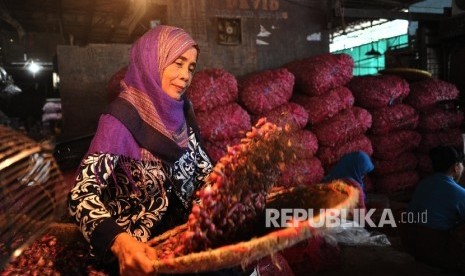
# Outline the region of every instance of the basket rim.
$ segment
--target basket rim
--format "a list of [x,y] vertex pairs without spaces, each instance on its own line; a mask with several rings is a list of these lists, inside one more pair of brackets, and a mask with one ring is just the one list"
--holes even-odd
[[[211,271],[238,266],[244,267],[250,263],[289,247],[295,244],[318,234],[318,229],[312,227],[308,221],[302,221],[291,227],[276,230],[260,237],[255,237],[247,241],[243,241],[233,244],[223,246],[205,251],[191,253],[186,255],[168,259],[157,260],[153,260],[153,266],[158,273],[193,273]],[[339,192],[348,195],[344,199],[335,206],[328,206],[332,209],[338,210],[354,208],[358,204],[361,192],[359,187],[352,185],[350,182],[341,179],[326,183],[315,184],[309,188],[318,186],[321,189],[326,189],[331,192]],[[327,213],[323,212],[313,217],[316,219],[325,219]],[[184,224],[179,227],[185,227]]]

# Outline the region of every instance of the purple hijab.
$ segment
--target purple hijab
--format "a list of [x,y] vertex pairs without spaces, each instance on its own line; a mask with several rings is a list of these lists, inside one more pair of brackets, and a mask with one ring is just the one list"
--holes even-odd
[[[179,101],[171,98],[162,90],[161,83],[163,70],[187,50],[192,47],[198,49],[196,43],[184,30],[174,27],[160,25],[150,30],[137,40],[131,48],[128,70],[122,83],[123,90],[116,99],[109,106],[106,113],[113,116],[104,115],[100,118],[99,125],[93,141],[88,152],[102,152],[128,156],[134,158],[141,158],[141,147],[147,149],[153,154],[172,162],[181,155],[186,144],[175,140],[173,134],[177,132],[187,124],[198,130],[193,117],[192,108],[189,101],[184,97]],[[129,142],[135,140],[137,144]]]
[[131,49],[128,70],[123,81],[127,86],[147,95],[154,107],[156,113],[150,115],[158,116],[163,124],[170,132],[174,132],[180,129],[185,122],[185,118],[183,110],[183,101],[178,101],[171,98],[162,90],[161,85],[162,74],[165,68],[176,60],[182,54],[190,48],[197,46],[196,42],[182,29],[170,26],[160,25],[150,30],[136,41]]

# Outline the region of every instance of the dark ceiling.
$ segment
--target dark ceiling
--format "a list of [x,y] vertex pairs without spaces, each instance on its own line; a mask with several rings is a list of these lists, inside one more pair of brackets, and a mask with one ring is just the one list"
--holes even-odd
[[[59,34],[64,44],[83,45],[90,43],[131,43],[136,38],[150,28],[150,20],[156,18],[162,21],[166,19],[166,5],[157,5],[166,1],[134,0],[0,0],[0,29],[15,31],[21,36],[30,32]],[[389,11],[398,11],[420,1],[410,0],[325,0],[328,12],[336,18],[332,27],[339,27],[349,22],[367,17],[373,10],[378,12]],[[295,3],[312,5],[324,3],[320,0],[280,0]],[[351,11],[350,18],[343,20],[344,13],[346,9]],[[363,10],[369,10],[369,13],[364,13]]]
[[83,45],[90,43],[129,43],[150,28],[150,22],[151,18],[163,19],[166,14],[166,6],[153,4],[154,1],[140,0],[72,0],[0,0],[0,27],[15,30],[20,36],[28,32],[44,33],[55,33],[61,36],[64,44]]

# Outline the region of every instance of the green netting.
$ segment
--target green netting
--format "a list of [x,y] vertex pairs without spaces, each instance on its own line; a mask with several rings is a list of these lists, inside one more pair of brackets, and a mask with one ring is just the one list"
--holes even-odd
[[[353,75],[355,76],[368,75],[377,74],[379,70],[385,69],[385,58],[384,54],[387,49],[397,49],[401,48],[408,47],[408,35],[407,34],[399,36],[380,40],[369,44],[366,44],[351,48],[339,50],[332,53],[345,53],[351,55],[355,63]],[[366,54],[373,50],[379,52],[379,56]]]

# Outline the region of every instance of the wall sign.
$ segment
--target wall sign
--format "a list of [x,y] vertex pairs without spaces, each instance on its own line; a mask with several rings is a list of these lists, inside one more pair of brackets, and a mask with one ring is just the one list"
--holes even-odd
[[218,18],[218,43],[224,45],[237,45],[241,44],[241,19],[239,18]]
[[272,19],[287,19],[288,17],[287,11],[283,11],[280,7],[280,0],[228,0],[226,1],[222,1],[221,4],[216,11],[215,16],[220,17],[229,17],[233,18],[236,17],[249,18]]

